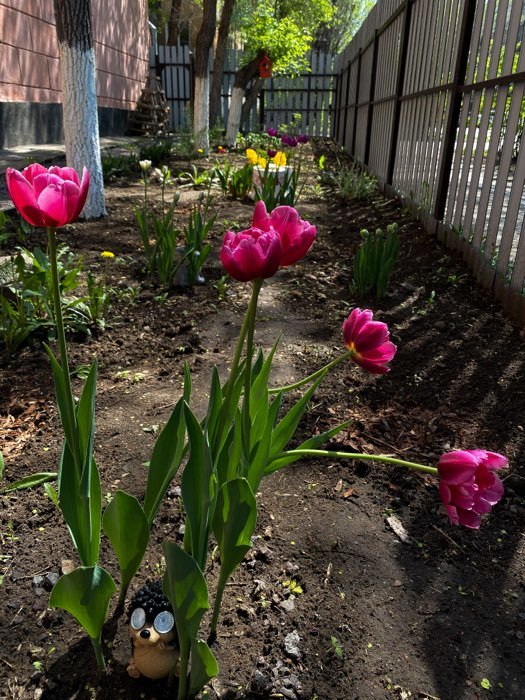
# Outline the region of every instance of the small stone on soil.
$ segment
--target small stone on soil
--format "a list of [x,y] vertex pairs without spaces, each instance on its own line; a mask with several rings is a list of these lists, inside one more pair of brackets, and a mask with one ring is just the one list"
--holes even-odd
[[299,647],[300,637],[296,629],[285,637],[284,642],[285,651],[288,656],[294,660],[299,661],[302,655]]

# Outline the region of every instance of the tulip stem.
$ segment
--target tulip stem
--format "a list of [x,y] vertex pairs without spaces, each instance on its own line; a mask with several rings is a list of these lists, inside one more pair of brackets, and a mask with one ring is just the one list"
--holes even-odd
[[[52,277],[52,287],[57,339],[59,349],[61,366],[65,391],[63,393],[68,422],[73,431],[73,435],[77,435],[77,429],[76,414],[71,384],[67,349],[62,311],[58,269],[56,235],[54,227],[47,227],[48,235],[49,253]],[[76,440],[69,446],[74,457],[77,469],[80,475],[82,468]]]
[[269,394],[272,395],[282,392],[289,392],[315,380],[325,372],[331,370],[343,361],[348,358],[353,354],[353,351],[347,351],[315,372],[296,382],[285,386],[269,389]]
[[400,466],[427,473],[437,476],[438,472],[437,468],[403,460],[386,455],[378,455],[358,453],[349,453],[338,451],[307,449],[297,449],[282,452],[277,454],[270,460],[268,465],[267,474],[277,471],[280,467],[276,469],[272,469],[272,463],[289,456],[295,456],[300,457],[304,456],[321,457],[326,457],[379,462]]
[[251,300],[247,312],[247,317],[248,321],[246,339],[246,356],[245,371],[244,396],[242,414],[243,428],[242,433],[244,444],[244,452],[247,460],[249,459],[250,445],[250,429],[251,425],[250,412],[251,377],[253,350],[253,343],[258,299],[263,283],[263,279],[255,279],[253,283]]
[[215,433],[215,438],[213,442],[219,450],[222,446],[222,436],[230,407],[231,399],[236,381],[237,373],[249,323],[249,313],[250,307],[248,307],[243,322],[240,332],[228,379],[226,386],[226,392],[221,409],[221,413],[218,423],[218,427]]

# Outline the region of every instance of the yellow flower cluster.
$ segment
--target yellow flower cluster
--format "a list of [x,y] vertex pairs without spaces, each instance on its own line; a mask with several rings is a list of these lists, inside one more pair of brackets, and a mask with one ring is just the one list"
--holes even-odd
[[[253,166],[258,166],[261,168],[266,168],[268,162],[267,159],[257,153],[254,149],[248,148],[245,153],[249,164]],[[287,162],[286,155],[281,151],[279,151],[272,157],[270,162],[278,166],[285,166]]]
[[101,253],[101,257],[107,259],[111,259],[115,257],[115,255],[113,252],[109,251],[104,251],[102,252]]

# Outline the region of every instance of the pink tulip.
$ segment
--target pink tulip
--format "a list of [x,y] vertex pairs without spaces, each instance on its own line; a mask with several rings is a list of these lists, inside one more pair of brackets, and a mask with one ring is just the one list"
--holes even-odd
[[277,270],[281,261],[282,251],[281,241],[277,232],[272,229],[264,231],[252,226],[252,228],[238,233],[227,231],[224,238],[220,256],[222,264],[231,277],[239,281],[248,281],[256,279],[263,279],[273,276]]
[[33,226],[56,228],[76,220],[84,207],[89,187],[89,173],[84,166],[81,183],[76,171],[69,167],[60,168],[54,165],[48,169],[38,163],[29,166],[20,172],[11,168],[7,169],[6,176],[8,191],[13,202],[24,219]]
[[391,369],[386,365],[395,355],[397,348],[389,339],[388,326],[383,322],[372,321],[373,311],[366,309],[362,311],[356,307],[344,322],[343,327],[344,344],[351,351],[353,361],[371,373],[380,374],[387,373]]
[[261,199],[256,205],[251,225],[267,232],[271,228],[277,231],[281,239],[282,247],[282,257],[280,267],[286,267],[303,258],[311,247],[316,237],[316,227],[305,221],[301,220],[298,213],[294,208],[287,206],[276,207],[269,216],[264,203]]
[[502,497],[504,490],[502,482],[494,471],[508,466],[508,461],[502,454],[480,450],[457,450],[442,455],[438,464],[438,473],[440,478],[439,491],[451,523],[456,525],[460,524],[473,529],[479,528],[481,520],[481,515],[488,513],[491,509]]

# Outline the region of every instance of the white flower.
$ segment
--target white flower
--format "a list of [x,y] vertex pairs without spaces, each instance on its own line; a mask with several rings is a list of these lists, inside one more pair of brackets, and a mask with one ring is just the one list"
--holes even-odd
[[147,172],[151,168],[152,164],[151,160],[143,160],[138,162],[141,169],[143,172]]

